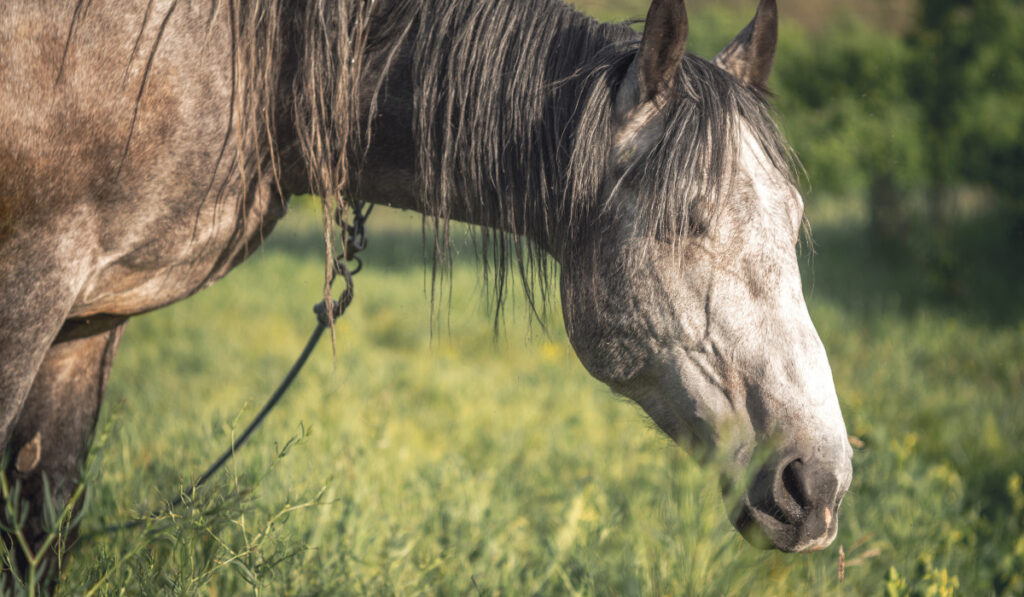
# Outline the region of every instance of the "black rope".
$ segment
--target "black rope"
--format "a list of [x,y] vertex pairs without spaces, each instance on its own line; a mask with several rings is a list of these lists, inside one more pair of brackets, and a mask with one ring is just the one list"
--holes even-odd
[[[100,536],[140,527],[158,516],[168,513],[184,502],[187,496],[191,496],[225,464],[229,461],[259,426],[284,395],[307,361],[327,328],[342,315],[351,303],[353,296],[352,276],[361,270],[362,262],[356,254],[366,247],[365,221],[372,210],[372,204],[364,211],[364,202],[357,202],[351,206],[354,215],[352,225],[344,223],[340,209],[336,219],[346,232],[346,246],[343,254],[333,260],[330,284],[340,275],[345,279],[346,287],[332,307],[332,316],[328,317],[327,299],[314,306],[313,310],[317,317],[317,324],[300,354],[278,386],[248,426],[207,470],[186,490],[181,492],[164,508],[156,510],[139,519],[105,527],[79,537],[78,544]],[[350,270],[345,261],[356,261],[356,267]]]
[[193,496],[196,490],[217,472],[236,452],[246,441],[283,396],[310,356],[326,328],[325,324],[319,322],[307,341],[305,347],[280,384],[247,428],[217,460],[206,470],[198,480],[172,500],[166,508],[153,511],[145,517],[124,523],[108,526],[80,537],[80,541],[87,541],[97,536],[136,528],[148,522],[155,517],[169,512],[184,502],[186,495]]

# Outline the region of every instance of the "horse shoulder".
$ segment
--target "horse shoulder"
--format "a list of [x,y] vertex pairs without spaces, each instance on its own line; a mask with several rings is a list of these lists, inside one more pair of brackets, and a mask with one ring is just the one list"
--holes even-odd
[[32,2],[15,2],[0,24],[0,98],[0,247],[15,235],[35,241],[1,259],[31,259],[69,245],[82,275],[70,317],[102,313],[133,314],[174,302],[210,284],[247,256],[283,213],[283,204],[264,179],[244,185],[235,167],[237,140],[230,128],[231,92],[231,56],[226,22],[209,24],[188,5],[138,2],[116,7],[98,3],[76,21],[71,8],[51,14]]

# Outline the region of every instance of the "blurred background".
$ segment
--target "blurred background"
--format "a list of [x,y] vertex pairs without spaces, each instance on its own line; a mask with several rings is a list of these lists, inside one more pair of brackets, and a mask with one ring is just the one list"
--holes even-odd
[[[66,593],[248,594],[945,595],[1024,595],[1024,72],[1024,3],[1019,0],[781,0],[781,37],[771,84],[779,122],[807,171],[801,183],[813,232],[801,250],[805,295],[829,356],[854,450],[855,481],[841,509],[839,538],[824,552],[795,556],[757,550],[744,543],[727,521],[714,470],[704,469],[655,430],[639,410],[587,376],[567,344],[556,297],[540,320],[531,320],[521,297],[510,303],[493,334],[494,315],[466,229],[456,234],[451,272],[439,303],[430,308],[431,278],[418,215],[378,209],[369,222],[369,243],[351,311],[338,325],[334,351],[325,342],[286,399],[248,447],[191,507],[155,522],[151,531],[108,537],[82,545],[64,571]],[[88,530],[150,510],[192,480],[253,414],[297,354],[314,322],[310,310],[323,282],[323,249],[315,200],[295,197],[290,213],[257,256],[207,292],[129,323],[114,370],[88,472],[92,481],[83,527]],[[690,0],[690,51],[710,59],[753,17],[756,0]],[[645,17],[644,0],[579,0],[575,6],[604,21]]]

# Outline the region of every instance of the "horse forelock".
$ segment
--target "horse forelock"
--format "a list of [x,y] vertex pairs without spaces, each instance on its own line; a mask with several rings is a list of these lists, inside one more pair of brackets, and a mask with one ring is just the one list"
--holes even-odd
[[762,151],[782,179],[789,184],[794,182],[793,172],[799,165],[791,149],[781,136],[764,92],[743,85],[711,63],[699,57],[687,55],[677,71],[675,84],[656,101],[655,109],[659,129],[641,151],[632,156],[620,178],[620,186],[627,182],[637,204],[631,206],[635,235],[657,237],[670,243],[683,243],[692,235],[702,233],[713,226],[716,215],[729,205],[730,177],[734,175],[746,133]]

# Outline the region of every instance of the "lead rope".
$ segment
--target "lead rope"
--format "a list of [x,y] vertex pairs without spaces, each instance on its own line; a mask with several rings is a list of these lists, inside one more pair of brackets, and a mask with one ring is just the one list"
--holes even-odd
[[[343,315],[353,299],[353,288],[352,277],[361,271],[363,263],[358,255],[367,245],[365,223],[374,206],[361,201],[355,201],[350,205],[354,215],[352,224],[345,223],[341,208],[336,213],[335,222],[345,230],[345,250],[332,260],[332,271],[328,286],[333,286],[334,281],[340,276],[345,280],[345,286],[337,301],[333,301],[328,317],[328,298],[312,307],[317,319],[317,324],[301,353],[273,393],[243,432],[221,456],[186,490],[181,492],[163,509],[153,510],[150,514],[135,520],[105,527],[87,534],[81,535],[78,542],[83,543],[100,536],[136,528],[150,521],[157,516],[168,513],[184,502],[187,497],[194,496],[198,489],[232,458],[278,403],[302,369],[324,332],[332,323]],[[355,261],[355,268],[350,268],[347,261]]]

